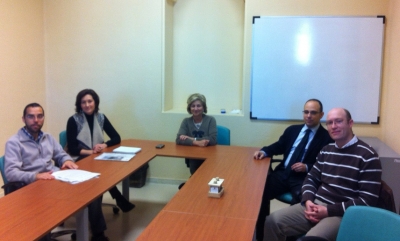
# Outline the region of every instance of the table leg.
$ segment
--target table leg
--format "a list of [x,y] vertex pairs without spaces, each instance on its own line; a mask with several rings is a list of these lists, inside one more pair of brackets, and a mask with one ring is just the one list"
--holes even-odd
[[88,241],[89,239],[89,229],[88,212],[88,208],[86,207],[80,211],[76,214],[77,230],[76,235],[77,233],[77,240],[81,241]]
[[123,179],[122,184],[122,193],[124,197],[128,200],[129,200],[129,175],[127,178]]

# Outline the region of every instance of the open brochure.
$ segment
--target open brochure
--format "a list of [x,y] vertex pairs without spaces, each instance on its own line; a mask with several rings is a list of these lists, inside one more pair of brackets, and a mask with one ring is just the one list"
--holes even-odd
[[100,173],[95,173],[82,170],[74,169],[68,169],[66,170],[62,170],[54,172],[52,174],[55,178],[55,179],[73,184],[75,184],[89,180],[96,177],[99,177]]
[[134,154],[128,154],[120,153],[116,153],[112,152],[114,153],[103,153],[94,159],[97,160],[104,160],[121,161],[128,161],[134,157],[136,155]]
[[119,147],[114,149],[113,152],[116,153],[122,153],[131,154],[135,154],[140,151],[141,151],[141,148],[137,147],[131,147],[121,146]]

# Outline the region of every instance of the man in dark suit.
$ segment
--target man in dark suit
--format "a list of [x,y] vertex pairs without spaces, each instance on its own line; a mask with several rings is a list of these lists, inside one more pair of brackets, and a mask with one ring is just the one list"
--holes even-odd
[[256,226],[256,236],[257,240],[262,240],[263,236],[264,224],[266,216],[269,215],[270,201],[283,193],[290,192],[293,198],[291,205],[300,202],[301,198],[301,187],[305,177],[314,164],[319,151],[326,145],[333,142],[326,129],[320,124],[320,120],[324,115],[322,103],[316,99],[310,99],[304,104],[303,117],[305,124],[289,126],[284,132],[278,141],[268,146],[263,147],[261,150],[254,153],[254,158],[258,160],[276,155],[283,155],[283,161],[272,171],[271,169],[267,178],[259,214]]

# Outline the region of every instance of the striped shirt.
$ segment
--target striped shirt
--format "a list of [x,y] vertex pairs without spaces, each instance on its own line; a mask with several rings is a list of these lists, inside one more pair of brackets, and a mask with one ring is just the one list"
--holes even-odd
[[326,146],[320,151],[316,162],[304,181],[302,189],[302,203],[308,200],[313,201],[317,199],[327,204],[328,216],[343,216],[344,212],[350,206],[357,205],[376,206],[379,196],[382,170],[379,158],[375,150],[363,141],[359,140],[355,135],[351,142],[340,149],[333,143]]

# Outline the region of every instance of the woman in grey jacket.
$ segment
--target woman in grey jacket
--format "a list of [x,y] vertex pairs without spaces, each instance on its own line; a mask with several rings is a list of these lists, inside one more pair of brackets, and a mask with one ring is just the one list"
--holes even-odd
[[[209,146],[216,145],[217,137],[217,132],[216,121],[214,117],[206,115],[207,111],[206,99],[204,95],[197,93],[190,95],[187,101],[187,112],[193,116],[185,118],[182,122],[176,137],[176,144],[181,145],[195,146],[204,147]],[[203,160],[189,159],[185,159],[186,163],[190,169],[192,175],[200,166],[203,162]]]

